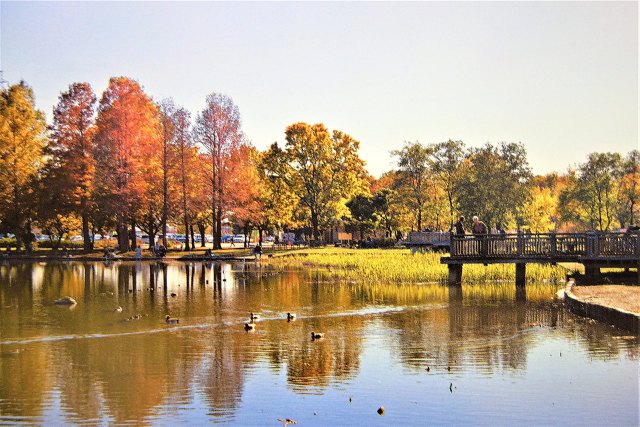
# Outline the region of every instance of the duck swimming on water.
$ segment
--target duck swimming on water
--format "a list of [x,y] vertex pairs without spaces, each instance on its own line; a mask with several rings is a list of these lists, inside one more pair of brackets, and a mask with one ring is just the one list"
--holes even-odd
[[166,315],[165,319],[166,323],[171,324],[177,324],[179,323],[179,319],[175,318],[173,318],[169,315]]

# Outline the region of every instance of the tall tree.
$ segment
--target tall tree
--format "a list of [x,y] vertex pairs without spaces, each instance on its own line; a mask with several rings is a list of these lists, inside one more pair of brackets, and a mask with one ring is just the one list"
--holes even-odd
[[619,153],[591,153],[586,163],[582,164],[578,167],[576,177],[572,185],[563,191],[560,200],[561,205],[568,204],[572,201],[579,203],[581,210],[575,209],[573,214],[579,214],[575,218],[576,222],[581,222],[594,230],[605,231],[609,230],[615,220],[618,213],[618,193],[619,180],[623,176],[622,159]]
[[[57,214],[66,215],[76,212],[81,216],[82,226],[83,249],[90,252],[93,248],[89,227],[89,220],[95,168],[94,155],[94,145],[92,132],[94,109],[96,98],[89,83],[74,83],[69,86],[68,90],[60,95],[58,103],[53,112],[53,124],[51,128],[51,140],[47,148],[49,163],[44,179],[45,185],[44,191],[53,197],[52,202],[61,209]],[[49,206],[46,211],[50,213],[57,211]],[[55,196],[51,192],[51,188],[56,188]]]
[[448,140],[448,141],[440,143],[434,145],[431,154],[431,166],[435,176],[446,196],[448,202],[449,212],[449,225],[453,224],[456,220],[457,214],[456,215],[457,200],[458,196],[455,192],[456,187],[460,178],[460,168],[465,157],[465,146],[462,141],[458,141]]
[[0,214],[3,226],[15,234],[19,246],[25,240],[26,247],[30,250],[31,222],[31,213],[35,206],[33,202],[34,182],[38,171],[41,167],[43,162],[43,150],[46,143],[46,125],[43,113],[35,108],[35,98],[32,90],[24,81],[16,85],[12,85],[0,92]]
[[225,186],[227,182],[227,168],[231,152],[240,144],[244,137],[241,128],[241,120],[239,110],[230,97],[221,94],[213,93],[207,96],[206,106],[202,112],[196,117],[195,134],[199,143],[203,146],[209,157],[210,163],[210,188],[212,211],[212,222],[214,226],[214,248],[221,249],[222,220],[225,213]]
[[434,179],[429,162],[433,151],[433,147],[426,147],[418,142],[413,143],[407,142],[401,150],[395,150],[390,153],[398,158],[398,167],[396,185],[396,190],[405,197],[406,204],[414,214],[418,230],[422,230],[424,213],[426,205],[429,200],[429,195],[434,186]]
[[[158,216],[161,204],[157,196],[163,192],[155,188],[162,181],[159,157],[161,150],[158,108],[146,94],[137,82],[125,77],[113,77],[103,95],[98,108],[95,156],[96,160],[96,190],[101,209],[114,218],[116,223],[120,250],[125,251],[130,247],[128,237],[132,240],[131,245],[135,245],[135,222],[143,207],[145,208],[145,223],[154,215]],[[132,231],[129,235],[129,226]]]
[[632,150],[623,161],[622,168],[622,177],[620,181],[619,192],[618,191],[620,208],[619,211],[619,219],[621,226],[626,226],[636,224],[640,219],[640,150]]
[[320,239],[320,229],[332,225],[340,210],[344,211],[344,201],[366,187],[364,163],[358,155],[359,142],[343,132],[335,130],[331,135],[323,124],[311,125],[301,122],[289,126],[286,130],[286,143],[283,151],[275,142],[266,154],[270,161],[263,163],[272,169],[265,172],[272,180],[279,180],[291,189],[298,199],[298,205],[316,240]]
[[460,195],[459,200],[461,211],[469,215],[478,215],[490,226],[505,227],[513,221],[519,227],[523,224],[522,209],[529,197],[532,174],[526,158],[526,151],[522,143],[501,143],[496,146],[488,143],[482,147],[470,150],[467,158],[461,168],[461,175],[455,190]]
[[[199,165],[197,149],[193,140],[190,128],[191,124],[190,113],[182,107],[178,107],[172,111],[168,117],[171,121],[174,132],[173,145],[173,150],[175,154],[175,166],[172,173],[174,177],[175,187],[178,195],[175,199],[180,208],[180,219],[187,231],[192,219],[193,200],[194,196],[193,192],[197,191],[196,186],[199,182],[203,181],[204,176],[198,176],[197,168]],[[187,251],[191,249],[189,233],[185,231],[185,240],[184,250]]]

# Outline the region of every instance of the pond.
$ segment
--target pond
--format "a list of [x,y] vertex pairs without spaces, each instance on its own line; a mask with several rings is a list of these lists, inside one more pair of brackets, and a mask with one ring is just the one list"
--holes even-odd
[[[216,423],[227,425],[282,425],[278,420],[289,418],[301,425],[550,424],[602,425],[636,425],[638,421],[638,338],[610,326],[574,316],[553,300],[557,287],[537,284],[517,293],[514,284],[463,285],[462,289],[438,285],[335,284],[318,270],[276,272],[268,266],[251,263],[111,263],[0,263],[0,424],[197,425]],[[68,294],[78,301],[73,307],[55,305],[53,301]],[[250,312],[259,313],[255,331],[244,330]],[[324,332],[324,339],[311,340],[311,331]],[[179,324],[166,324],[166,314],[179,319]],[[296,320],[287,321],[286,312],[296,313]]]

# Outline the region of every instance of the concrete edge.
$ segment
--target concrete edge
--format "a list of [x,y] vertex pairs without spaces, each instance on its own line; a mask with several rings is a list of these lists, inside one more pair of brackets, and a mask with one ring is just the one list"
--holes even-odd
[[564,301],[565,305],[571,312],[580,316],[587,317],[614,325],[618,327],[632,332],[638,335],[640,323],[640,316],[634,313],[612,307],[592,303],[581,300],[572,292],[575,282],[570,279],[564,291]]

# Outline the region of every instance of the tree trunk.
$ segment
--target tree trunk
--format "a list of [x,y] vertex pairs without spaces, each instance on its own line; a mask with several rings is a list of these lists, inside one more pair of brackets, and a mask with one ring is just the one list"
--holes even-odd
[[93,242],[90,236],[89,223],[89,215],[87,211],[87,202],[85,197],[81,197],[82,226],[83,248],[84,252],[89,252],[93,250]]
[[130,225],[131,225],[130,234],[131,243],[130,245],[130,249],[135,249],[137,246],[137,241],[135,227],[135,221],[132,221]]
[[167,245],[167,232],[168,210],[168,172],[167,149],[167,139],[165,136],[163,143],[163,200],[162,223],[163,241],[163,245],[166,249]]
[[201,247],[206,247],[205,235],[206,229],[205,225],[202,223],[198,223],[197,225],[201,238]]
[[222,249],[221,242],[222,219],[222,207],[219,205],[217,208],[216,220],[215,225],[215,231],[214,235],[215,249]]
[[126,223],[120,223],[117,228],[118,240],[118,245],[120,252],[128,252],[129,248],[128,229]]
[[315,209],[311,209],[311,215],[312,229],[313,235],[315,240],[319,240],[319,223],[317,211]]
[[195,249],[195,236],[193,224],[191,224],[190,227],[191,240],[192,244],[192,248]]

